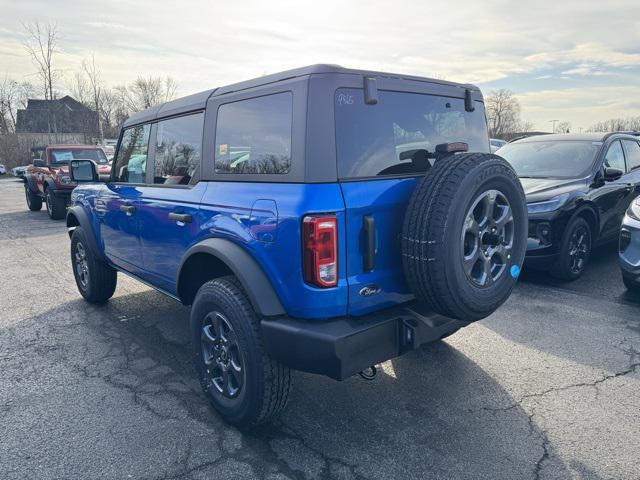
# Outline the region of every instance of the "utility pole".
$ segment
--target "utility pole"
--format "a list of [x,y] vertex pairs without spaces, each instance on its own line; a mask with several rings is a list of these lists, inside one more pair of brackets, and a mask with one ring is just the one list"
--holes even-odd
[[556,119],[552,119],[554,120],[550,120],[549,123],[552,123],[552,132],[550,133],[555,133],[556,131],[556,123],[560,120]]

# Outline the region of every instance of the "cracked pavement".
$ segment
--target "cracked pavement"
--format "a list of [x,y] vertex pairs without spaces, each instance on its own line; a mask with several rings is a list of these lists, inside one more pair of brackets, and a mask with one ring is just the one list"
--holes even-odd
[[561,479],[639,479],[640,471],[640,299],[625,292],[618,271],[615,245],[601,248],[583,280],[563,285],[535,272],[526,272],[511,298],[497,313],[447,339],[383,364],[374,382],[355,378],[342,382],[296,372],[289,406],[276,422],[245,433],[224,424],[201,395],[188,355],[188,309],[120,273],[115,297],[103,307],[88,306],[77,293],[69,261],[69,243],[63,221],[50,221],[44,212],[27,211],[21,182],[5,177],[0,183],[0,479],[48,478],[169,479],[239,478],[282,479]]

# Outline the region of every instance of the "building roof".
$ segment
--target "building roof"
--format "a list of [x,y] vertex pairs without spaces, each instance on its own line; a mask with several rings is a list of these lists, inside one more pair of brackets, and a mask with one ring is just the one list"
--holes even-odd
[[127,126],[152,121],[156,118],[205,108],[207,100],[210,98],[291,79],[314,74],[321,74],[334,73],[338,74],[367,75],[379,77],[386,77],[442,84],[467,88],[480,91],[477,86],[469,84],[462,84],[436,79],[400,74],[389,73],[366,70],[348,69],[338,65],[324,64],[316,64],[260,77],[208,90],[185,97],[180,98],[133,114],[123,125]]
[[26,109],[19,109],[17,113],[16,133],[78,133],[97,134],[98,128],[98,114],[78,101],[67,95],[61,98],[52,100],[28,99]]

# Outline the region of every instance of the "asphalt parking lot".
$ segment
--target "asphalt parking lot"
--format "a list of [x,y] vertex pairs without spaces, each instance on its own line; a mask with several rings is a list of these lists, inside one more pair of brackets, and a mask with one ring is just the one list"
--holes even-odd
[[600,248],[585,278],[571,284],[559,284],[544,275],[526,271],[510,301],[493,315],[445,340],[384,364],[381,373],[371,383],[355,377],[342,383],[295,372],[292,400],[279,421],[248,434],[225,425],[206,402],[193,375],[188,353],[187,308],[120,274],[116,295],[100,309],[86,304],[77,292],[69,262],[69,244],[64,221],[50,221],[45,212],[28,212],[21,182],[3,177],[0,188],[0,479],[55,478],[169,479],[173,478],[356,479],[498,479],[557,478],[640,479],[640,299],[626,293],[619,276],[615,245]]

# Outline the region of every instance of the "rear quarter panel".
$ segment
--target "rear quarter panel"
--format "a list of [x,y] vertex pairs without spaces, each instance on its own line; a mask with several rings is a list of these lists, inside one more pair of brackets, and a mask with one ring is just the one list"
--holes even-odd
[[[347,252],[344,237],[344,204],[339,185],[335,183],[331,184],[209,182],[200,207],[200,230],[194,244],[206,238],[213,237],[224,238],[237,244],[250,254],[264,270],[285,309],[290,316],[301,318],[318,319],[345,315],[347,307],[347,292],[345,255],[340,255],[338,265],[339,279],[337,288],[320,289],[306,284],[303,280],[301,238],[301,225],[304,214],[321,213],[336,213],[339,226],[339,252]],[[276,228],[273,232],[273,220],[263,212],[264,205],[275,204],[277,211]],[[273,235],[263,236],[265,231],[271,231]],[[259,240],[259,238],[274,239],[270,241]]]

